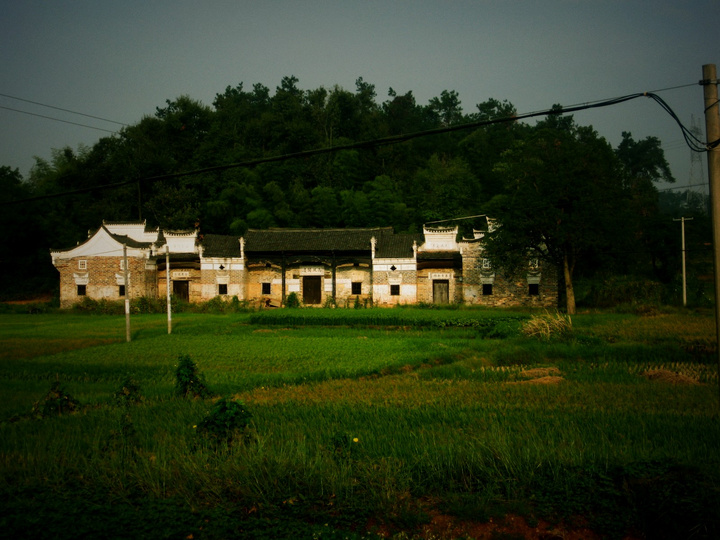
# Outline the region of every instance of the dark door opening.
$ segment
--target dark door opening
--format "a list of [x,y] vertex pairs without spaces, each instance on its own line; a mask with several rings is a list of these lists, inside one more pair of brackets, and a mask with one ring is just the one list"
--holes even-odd
[[449,280],[433,280],[433,302],[437,304],[445,304],[449,303]]
[[189,301],[189,281],[173,281],[173,293],[177,298],[185,301]]
[[322,282],[322,278],[319,276],[305,276],[303,279],[303,300],[305,304],[321,304],[322,292],[321,288]]

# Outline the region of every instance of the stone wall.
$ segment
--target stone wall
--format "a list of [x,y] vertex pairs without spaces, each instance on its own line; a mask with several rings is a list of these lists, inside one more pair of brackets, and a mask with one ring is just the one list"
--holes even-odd
[[[120,296],[120,288],[124,283],[123,270],[121,264],[124,257],[79,257],[68,259],[58,259],[55,263],[56,267],[60,273],[60,304],[62,308],[68,308],[87,297],[98,300],[103,299],[111,301],[125,300],[125,296]],[[144,257],[128,257],[129,283],[128,297],[132,299],[144,296],[157,296],[156,279],[156,272],[153,266],[146,266],[146,261]],[[85,294],[79,294],[80,286],[84,286]]]

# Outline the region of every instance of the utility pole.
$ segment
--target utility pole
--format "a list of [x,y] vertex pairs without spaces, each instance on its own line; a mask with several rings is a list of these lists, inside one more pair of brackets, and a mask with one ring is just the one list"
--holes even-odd
[[126,341],[129,342],[131,341],[130,321],[130,303],[129,296],[130,292],[129,287],[128,269],[127,246],[125,243],[123,246],[123,276],[124,280],[125,304],[126,333]]
[[169,248],[169,244],[166,243],[166,285],[167,307],[168,335],[172,333],[172,316],[171,305],[170,282],[170,267]]
[[673,219],[673,221],[680,221],[681,225],[682,267],[683,293],[683,306],[686,307],[687,306],[686,277],[686,257],[685,234],[685,221],[690,221],[695,218],[688,218],[682,217],[679,219]]
[[[720,141],[720,120],[718,96],[718,84],[716,66],[712,64],[703,65],[703,77],[700,83],[704,88],[704,106],[706,126],[708,174],[710,190],[710,201],[713,232],[713,251],[714,273],[716,338],[720,343],[720,221],[720,146],[716,145],[712,148],[711,143]],[[717,353],[719,388],[720,392],[720,345]]]

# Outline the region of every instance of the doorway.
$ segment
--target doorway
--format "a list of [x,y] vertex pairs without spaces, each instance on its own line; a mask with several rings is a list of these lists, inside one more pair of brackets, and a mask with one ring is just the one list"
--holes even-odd
[[437,304],[449,304],[449,280],[433,280],[433,302]]
[[173,293],[177,298],[185,301],[189,301],[189,281],[177,281],[173,280],[172,285],[173,283]]
[[303,279],[303,302],[308,305],[313,304],[320,304],[322,296],[322,280],[321,276],[305,276]]

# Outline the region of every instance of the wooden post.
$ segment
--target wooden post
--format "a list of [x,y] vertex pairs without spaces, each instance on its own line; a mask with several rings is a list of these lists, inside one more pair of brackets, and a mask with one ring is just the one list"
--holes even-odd
[[129,299],[130,291],[129,287],[128,270],[127,245],[123,244],[123,275],[124,281],[125,303],[124,301],[125,308],[126,330],[126,341],[131,342],[130,315],[130,301]]

